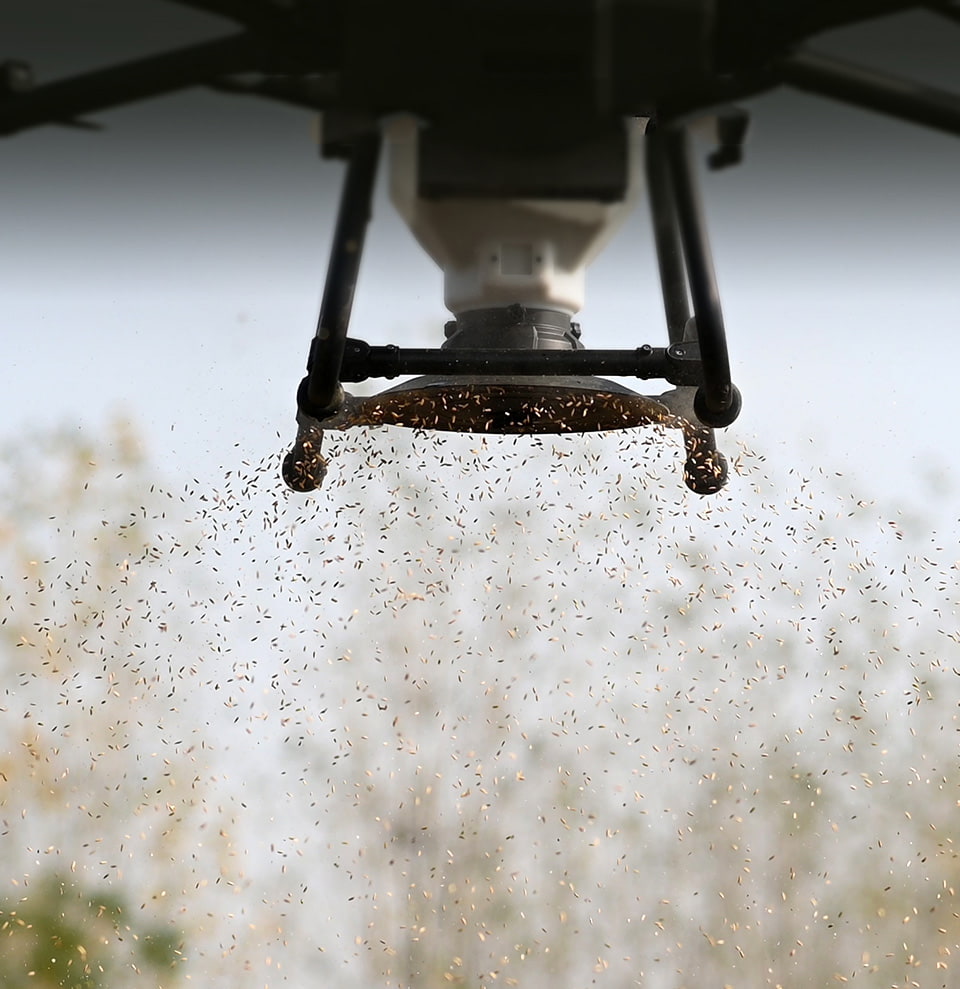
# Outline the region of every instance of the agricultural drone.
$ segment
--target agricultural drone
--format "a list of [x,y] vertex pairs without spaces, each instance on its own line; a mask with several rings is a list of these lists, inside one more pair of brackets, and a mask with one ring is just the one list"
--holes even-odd
[[[98,111],[196,86],[292,104],[321,115],[323,156],[346,159],[346,169],[318,322],[297,399],[297,437],[283,464],[286,483],[298,492],[315,489],[327,470],[321,447],[324,430],[376,425],[491,433],[547,433],[621,429],[655,423],[683,430],[687,487],[704,495],[723,487],[728,470],[713,433],[736,420],[742,403],[731,376],[724,326],[688,132],[690,122],[707,116],[715,123],[716,147],[707,161],[714,170],[739,163],[749,118],[740,103],[780,84],[960,135],[960,97],[811,51],[804,44],[820,32],[920,6],[948,20],[960,21],[960,7],[948,0],[912,4],[885,0],[178,0],[239,25],[222,38],[43,85],[35,84],[28,63],[11,59],[0,65],[0,135],[42,125],[80,123]],[[347,336],[381,150],[386,151],[390,197],[417,240],[444,272],[444,302],[452,314],[435,349],[373,344]],[[585,347],[575,316],[583,306],[585,270],[635,202],[641,176],[649,197],[666,320],[666,345],[604,351]],[[343,386],[371,378],[414,377],[369,398],[350,395]],[[607,376],[664,381],[669,387],[659,395],[640,395]]]

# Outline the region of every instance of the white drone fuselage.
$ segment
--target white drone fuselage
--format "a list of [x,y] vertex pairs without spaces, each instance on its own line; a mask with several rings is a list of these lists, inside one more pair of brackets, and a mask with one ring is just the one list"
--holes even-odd
[[402,115],[387,122],[385,135],[389,154],[390,193],[392,201],[421,246],[444,272],[444,304],[455,315],[518,304],[531,309],[553,310],[572,316],[584,306],[585,270],[627,216],[639,193],[641,121],[631,129],[629,147],[629,180],[624,198],[613,203],[584,199],[528,198],[509,199],[456,197],[428,199],[418,193],[418,120]]

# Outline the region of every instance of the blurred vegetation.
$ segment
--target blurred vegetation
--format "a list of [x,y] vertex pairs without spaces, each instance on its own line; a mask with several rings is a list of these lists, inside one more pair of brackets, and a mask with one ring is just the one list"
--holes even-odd
[[68,878],[49,875],[43,876],[17,899],[9,898],[0,905],[0,981],[6,989],[99,989],[132,980],[119,972],[123,967],[135,974],[140,985],[173,986],[179,981],[174,970],[180,960],[182,944],[168,929],[141,927],[131,907],[117,895],[105,891],[85,892]]
[[[185,932],[161,906],[166,895],[162,863],[178,853],[178,820],[190,817],[176,811],[178,759],[167,744],[163,756],[150,750],[169,708],[157,703],[170,690],[144,650],[147,640],[135,617],[146,586],[137,568],[154,551],[165,509],[150,494],[145,461],[130,429],[120,421],[97,442],[69,432],[27,437],[3,450],[0,485],[0,595],[5,605],[0,630],[0,792],[6,885],[0,907],[0,982],[4,987],[65,986],[88,989],[129,984],[171,987],[178,984]],[[158,808],[166,821],[151,841]]]
[[31,953],[57,945],[49,985],[126,986],[182,981],[249,987],[320,982],[340,986],[644,985],[644,989],[834,985],[953,987],[960,940],[959,632],[954,531],[937,535],[923,515],[872,503],[834,477],[808,478],[771,468],[746,453],[729,493],[709,501],[683,494],[666,458],[630,440],[567,438],[535,444],[405,435],[339,441],[327,489],[311,500],[278,491],[276,458],[241,466],[216,486],[192,480],[174,494],[155,484],[130,432],[121,428],[94,444],[65,434],[10,448],[0,489],[0,594],[6,602],[0,639],[0,814],[11,886],[2,915],[4,985],[8,956],[29,970]]

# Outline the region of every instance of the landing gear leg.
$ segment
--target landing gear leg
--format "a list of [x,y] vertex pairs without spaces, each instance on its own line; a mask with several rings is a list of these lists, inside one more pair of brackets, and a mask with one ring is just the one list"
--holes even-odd
[[298,390],[298,433],[293,445],[284,460],[282,474],[288,486],[297,492],[308,492],[319,487],[326,473],[327,462],[320,452],[323,438],[322,421],[338,412],[344,401],[341,373],[349,322],[367,225],[369,221],[380,146],[380,134],[376,131],[358,137],[354,140],[343,187],[316,333],[312,342],[306,375]]
[[[728,469],[726,458],[717,448],[714,427],[729,425],[740,413],[740,393],[731,382],[724,327],[715,276],[685,130],[648,130],[646,138],[646,169],[665,313],[670,343],[688,343],[698,346],[703,364],[703,383],[699,388],[681,387],[659,399],[687,421],[683,429],[686,453],[684,480],[689,489],[700,494],[714,494],[726,484]],[[691,318],[690,299],[692,295],[696,316]]]

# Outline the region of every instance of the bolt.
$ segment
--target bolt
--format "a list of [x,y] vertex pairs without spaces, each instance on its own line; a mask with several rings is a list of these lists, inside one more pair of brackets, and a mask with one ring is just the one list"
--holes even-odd
[[0,64],[0,91],[9,94],[24,92],[32,88],[34,84],[32,70],[27,63],[17,60],[7,60]]

